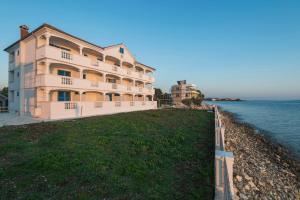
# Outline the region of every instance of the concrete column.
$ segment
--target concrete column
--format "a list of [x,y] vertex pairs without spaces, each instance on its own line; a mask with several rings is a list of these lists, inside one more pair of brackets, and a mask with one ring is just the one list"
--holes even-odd
[[48,34],[45,35],[46,41],[46,46],[49,46],[50,44],[50,35]]
[[47,61],[45,61],[45,68],[46,66],[45,74],[50,74],[50,63]]
[[84,55],[83,54],[82,52],[83,48],[82,46],[79,46],[79,51],[80,55]]

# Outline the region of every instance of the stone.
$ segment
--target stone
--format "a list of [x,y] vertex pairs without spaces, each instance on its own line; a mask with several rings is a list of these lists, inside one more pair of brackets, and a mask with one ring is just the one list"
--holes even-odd
[[242,181],[242,177],[238,175],[237,174],[236,178],[240,183]]

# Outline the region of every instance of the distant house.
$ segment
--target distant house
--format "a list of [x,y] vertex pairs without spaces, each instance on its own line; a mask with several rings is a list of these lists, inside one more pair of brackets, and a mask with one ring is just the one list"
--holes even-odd
[[196,85],[194,84],[189,84],[185,81],[187,80],[180,80],[182,81],[177,81],[177,85],[173,85],[171,88],[171,92],[172,96],[173,104],[177,105],[181,105],[181,103],[183,99],[187,99],[198,96],[199,92]]
[[7,108],[8,106],[8,97],[4,96],[6,95],[0,94],[0,111],[2,107],[3,108]]

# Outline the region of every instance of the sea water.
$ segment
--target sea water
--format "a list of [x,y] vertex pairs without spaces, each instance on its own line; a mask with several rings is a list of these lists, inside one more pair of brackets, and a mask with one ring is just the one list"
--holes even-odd
[[252,101],[247,101],[209,101],[204,103],[219,105],[223,110],[234,113],[240,121],[249,123],[258,129],[261,133],[266,134],[279,143],[287,147],[300,158],[300,100],[294,101]]

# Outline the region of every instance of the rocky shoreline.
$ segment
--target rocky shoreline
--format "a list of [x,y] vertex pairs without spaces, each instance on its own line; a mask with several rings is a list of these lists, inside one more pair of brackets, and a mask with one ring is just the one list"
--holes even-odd
[[236,119],[232,113],[226,112],[222,112],[222,118],[226,128],[225,135],[226,151],[232,151],[234,155],[233,179],[237,199],[271,199],[292,199],[290,200],[300,199],[300,162],[298,158],[292,156],[288,149],[287,149],[266,137],[255,132],[255,129],[248,124],[240,122]]

